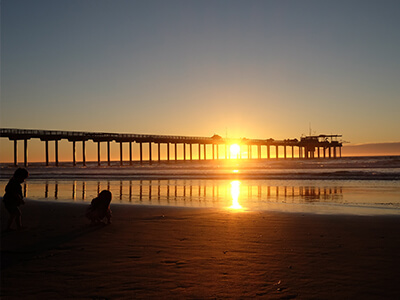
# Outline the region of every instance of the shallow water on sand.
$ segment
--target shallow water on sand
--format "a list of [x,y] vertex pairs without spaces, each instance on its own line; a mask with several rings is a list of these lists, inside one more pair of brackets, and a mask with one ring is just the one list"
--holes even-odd
[[[58,180],[29,180],[23,184],[24,195],[27,199],[47,201],[82,203],[89,203],[101,190],[106,189],[111,191],[113,195],[112,204],[152,205],[190,207],[208,207],[237,210],[258,210],[333,214],[363,214],[367,215],[382,214],[393,214],[400,215],[400,181],[391,180],[266,180],[172,179],[168,180]],[[1,180],[0,187],[3,191],[7,181]]]
[[[23,186],[26,198],[35,200],[82,203],[89,203],[102,189],[109,189],[113,194],[113,204],[152,205],[191,207],[211,207],[238,210],[260,210],[330,214],[334,213],[357,214],[391,214],[400,215],[400,156],[389,156],[387,157],[358,157],[335,159],[291,160],[248,160],[183,162],[144,164],[135,164],[131,166],[119,166],[116,162],[111,166],[97,166],[96,162],[89,163],[86,167],[81,166],[73,167],[66,163],[58,167],[47,167],[39,163],[28,166],[30,177]],[[5,185],[16,168],[2,163],[0,175],[0,189],[4,191]]]

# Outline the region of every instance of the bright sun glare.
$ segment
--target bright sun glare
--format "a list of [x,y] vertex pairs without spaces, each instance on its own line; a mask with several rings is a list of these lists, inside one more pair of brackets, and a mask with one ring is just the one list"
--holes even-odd
[[231,182],[231,189],[232,201],[232,205],[229,207],[232,209],[242,209],[242,207],[239,203],[238,198],[239,200],[240,188],[240,181],[239,181],[236,180]]
[[238,158],[238,157],[240,153],[240,146],[237,144],[233,144],[230,146],[230,150],[231,158]]

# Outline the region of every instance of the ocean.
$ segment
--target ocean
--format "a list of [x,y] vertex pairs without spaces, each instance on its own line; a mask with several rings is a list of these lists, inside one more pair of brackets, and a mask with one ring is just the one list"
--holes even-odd
[[[301,213],[371,215],[400,215],[400,156],[380,156],[378,157],[349,157],[334,159],[315,159],[301,160],[297,159],[247,160],[223,160],[163,162],[125,164],[121,166],[119,161],[108,166],[103,162],[101,166],[94,162],[72,167],[70,162],[61,162],[59,167],[51,166],[46,167],[41,163],[32,163],[27,168],[31,175],[23,185],[24,194],[27,200],[67,202],[87,205],[102,189],[109,189],[113,195],[112,204],[171,206],[184,207],[203,207],[225,209],[236,211],[252,211],[256,210]],[[0,187],[3,191],[15,168],[9,164],[0,164]]]

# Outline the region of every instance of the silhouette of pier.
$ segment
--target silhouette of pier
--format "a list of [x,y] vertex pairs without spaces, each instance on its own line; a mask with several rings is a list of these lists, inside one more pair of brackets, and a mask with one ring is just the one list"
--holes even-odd
[[[14,166],[18,165],[17,153],[18,141],[23,141],[24,153],[24,165],[28,166],[28,140],[33,139],[39,139],[45,143],[45,164],[49,166],[49,141],[55,142],[55,165],[59,166],[58,149],[58,141],[67,140],[72,143],[72,164],[76,167],[76,142],[82,143],[82,164],[86,167],[86,150],[85,143],[91,140],[97,144],[97,163],[101,166],[100,143],[107,143],[107,164],[111,165],[110,142],[120,143],[120,165],[124,165],[123,154],[123,143],[129,143],[129,165],[133,164],[133,143],[137,143],[139,147],[139,163],[147,162],[151,163],[155,161],[161,162],[161,153],[166,150],[166,161],[178,161],[207,160],[207,149],[212,151],[212,160],[227,159],[293,159],[334,158],[341,157],[341,151],[342,143],[336,140],[342,135],[313,135],[293,139],[277,140],[271,139],[223,138],[218,135],[207,137],[160,135],[90,132],[20,129],[0,128],[0,137],[7,138],[14,143]],[[240,145],[240,152],[235,156],[231,155],[229,147],[234,144]],[[183,153],[181,159],[178,159],[178,144]],[[147,158],[145,158],[143,148],[146,144],[148,148]],[[198,147],[197,158],[193,154],[193,147]],[[157,145],[157,157],[153,152],[153,145]],[[275,155],[271,155],[271,147],[275,147]],[[174,149],[174,157],[171,157],[171,145]],[[283,149],[283,156],[278,152]],[[289,155],[287,149],[291,150]],[[266,153],[261,150],[266,149]],[[247,156],[242,155],[247,152]]]

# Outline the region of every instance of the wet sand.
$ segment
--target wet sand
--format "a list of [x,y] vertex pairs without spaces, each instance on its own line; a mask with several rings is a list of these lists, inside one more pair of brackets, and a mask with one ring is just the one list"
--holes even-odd
[[[400,299],[400,218],[395,216],[318,215],[295,213],[261,212],[244,212],[214,209],[112,205],[113,221],[111,225],[91,226],[83,216],[87,205],[29,201],[22,209],[25,229],[19,232],[1,232],[1,299],[238,299],[250,298],[271,299]],[[3,204],[0,212],[3,231],[7,216]]]

